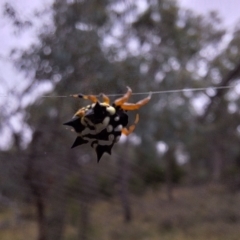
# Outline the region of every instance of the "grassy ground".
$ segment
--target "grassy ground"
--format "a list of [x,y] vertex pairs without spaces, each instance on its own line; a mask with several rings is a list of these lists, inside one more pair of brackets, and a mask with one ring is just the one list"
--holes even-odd
[[132,198],[134,222],[127,224],[123,224],[120,205],[118,201],[107,203],[102,203],[96,206],[93,217],[93,221],[99,232],[99,239],[133,240],[134,239],[145,240],[149,239],[153,240],[157,239],[168,240],[186,240],[190,239],[201,240],[205,239],[212,240],[236,240],[240,239],[240,194],[230,194],[220,187],[212,187],[184,188],[176,189],[174,195],[174,201],[168,203],[164,193],[149,192],[142,198]]
[[[184,188],[177,188],[174,192],[174,200],[171,202],[167,201],[164,191],[156,192],[150,191],[142,197],[131,196],[131,200],[133,213],[133,221],[129,223],[123,223],[121,205],[118,199],[113,199],[107,202],[103,201],[99,202],[93,206],[91,217],[91,229],[89,239],[108,240],[171,240],[231,240],[240,240],[240,193],[234,194],[230,193],[222,187],[218,186],[204,186],[206,187]],[[36,223],[32,220],[25,221],[20,224],[11,224],[4,226],[3,222],[7,219],[11,220],[11,215],[3,212],[0,215],[0,240],[15,240],[36,239]],[[66,240],[76,240],[77,229],[68,224],[66,234]]]

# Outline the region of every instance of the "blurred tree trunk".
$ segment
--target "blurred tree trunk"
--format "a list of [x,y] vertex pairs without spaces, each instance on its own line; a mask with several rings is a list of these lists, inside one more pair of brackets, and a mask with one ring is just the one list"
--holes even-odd
[[35,163],[36,165],[37,155],[37,150],[38,144],[37,144],[41,136],[41,132],[35,132],[33,135],[32,144],[31,142],[32,147],[30,148],[31,150],[27,159],[27,167],[26,172],[24,178],[26,182],[30,189],[30,191],[34,199],[34,202],[36,209],[38,228],[38,240],[45,240],[47,239],[46,230],[47,223],[46,222],[46,213],[45,200],[44,198],[46,194],[46,186],[43,184],[41,184],[40,177],[40,172],[36,168]]
[[129,143],[127,139],[125,146],[125,151],[123,156],[122,154],[119,160],[119,181],[120,187],[119,191],[121,203],[122,203],[124,220],[126,222],[130,222],[132,219],[132,213],[130,200],[129,191],[128,187],[129,187],[130,168],[129,159]]
[[[239,76],[240,72],[240,61],[239,59],[235,66],[233,70],[229,71],[228,74],[224,77],[219,85],[219,87],[224,87],[230,85],[230,84],[233,80]],[[222,98],[226,91],[223,90],[225,89],[218,89],[216,92],[216,94],[214,96],[210,97],[210,102],[206,108],[204,114],[198,119],[202,122],[206,119],[208,115],[211,111],[214,106],[217,102],[217,98],[218,99]]]
[[47,229],[48,233],[47,239],[50,240],[59,240],[63,239],[64,228],[65,226],[66,206],[67,198],[65,186],[65,178],[66,174],[64,168],[62,168],[57,174],[57,176],[55,176],[54,183],[48,202],[49,202],[49,211],[47,219],[48,227]]
[[85,240],[89,239],[88,235],[90,226],[90,206],[88,201],[86,200],[88,199],[81,199],[80,202],[80,220],[79,222],[80,224],[78,238],[80,240]]
[[44,197],[43,197],[41,188],[40,188],[35,184],[34,184],[32,179],[31,176],[32,172],[31,169],[29,169],[27,174],[25,177],[26,180],[28,185],[29,185],[31,192],[34,198],[34,202],[36,207],[37,216],[38,230],[38,240],[45,240],[47,239],[46,232],[46,224],[47,226],[46,219],[46,210],[44,201]]
[[91,224],[91,216],[90,218],[91,211],[91,207],[93,203],[93,201],[96,197],[97,184],[95,178],[96,174],[94,171],[97,169],[95,159],[91,162],[80,168],[79,173],[79,192],[77,197],[79,200],[80,205],[79,226],[78,239],[81,240],[87,240],[89,239],[89,235]]
[[174,153],[174,148],[170,147],[169,148],[167,152],[165,157],[166,161],[166,187],[167,197],[169,201],[172,201],[173,199],[173,168],[175,160]]
[[213,155],[213,163],[212,176],[212,180],[215,182],[220,182],[222,174],[223,166],[223,157],[220,147],[216,146],[214,146],[212,151]]
[[43,199],[39,197],[39,198],[36,199],[37,211],[38,222],[39,228],[39,235],[38,239],[41,240],[45,240],[46,238],[46,227],[45,210],[45,205]]

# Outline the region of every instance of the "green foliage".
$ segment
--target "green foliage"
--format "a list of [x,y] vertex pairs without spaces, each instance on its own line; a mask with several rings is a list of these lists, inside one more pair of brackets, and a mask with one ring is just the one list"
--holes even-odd
[[108,176],[100,176],[97,181],[98,181],[98,190],[101,196],[102,195],[104,198],[108,199],[114,196],[115,192],[115,185],[113,181],[112,180],[112,179],[106,177]]
[[135,195],[139,196],[143,195],[146,191],[148,186],[146,184],[144,181],[143,176],[139,174],[134,174],[131,178],[129,182],[129,188],[130,192],[134,194]]
[[159,184],[164,182],[164,172],[162,168],[158,165],[157,164],[153,164],[145,167],[147,168],[144,171],[144,173],[143,178],[146,185],[149,185],[155,187]]
[[182,183],[181,182],[186,175],[186,173],[183,167],[179,166],[178,164],[174,163],[172,170],[173,171],[173,175],[172,179],[173,183],[180,184],[178,183]]

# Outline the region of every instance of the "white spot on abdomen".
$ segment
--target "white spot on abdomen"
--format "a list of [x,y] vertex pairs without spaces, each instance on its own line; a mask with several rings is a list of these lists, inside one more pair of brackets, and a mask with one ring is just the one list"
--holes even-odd
[[120,136],[117,136],[115,140],[115,142],[119,142],[120,138]]
[[108,125],[107,128],[107,132],[112,132],[113,130],[113,126],[112,125]]
[[111,142],[112,141],[114,140],[114,135],[112,134],[110,134],[108,138]]
[[95,125],[95,129],[96,133],[99,133],[100,132],[107,127],[110,121],[110,117],[105,117],[105,118],[102,123],[97,124]]
[[91,130],[90,128],[86,127],[81,133],[82,136],[84,136],[88,134],[95,135],[96,135],[96,130],[95,129]]
[[122,131],[123,126],[121,124],[117,126],[117,127],[113,130],[117,132]]
[[112,144],[112,141],[106,140],[108,141],[104,140],[98,140],[98,144],[103,146],[106,145],[108,146]]
[[116,109],[114,108],[115,107],[109,106],[105,109],[111,114],[109,115],[114,115],[116,113]]
[[119,121],[120,120],[119,116],[117,116],[113,119],[116,121]]

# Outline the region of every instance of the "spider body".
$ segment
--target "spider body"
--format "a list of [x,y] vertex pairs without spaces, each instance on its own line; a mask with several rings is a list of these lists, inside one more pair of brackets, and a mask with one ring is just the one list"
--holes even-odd
[[78,135],[78,136],[72,146],[72,148],[83,144],[90,143],[92,148],[94,148],[97,154],[98,163],[105,151],[106,152],[111,155],[111,150],[115,143],[119,141],[121,134],[129,135],[134,130],[139,118],[137,113],[136,118],[134,124],[127,128],[128,122],[128,118],[127,111],[140,109],[139,108],[144,105],[150,100],[151,96],[144,99],[135,104],[126,103],[131,95],[132,91],[129,87],[127,93],[123,97],[118,99],[117,98],[111,106],[109,98],[106,95],[102,94],[103,102],[98,101],[97,97],[90,95],[84,95],[80,94],[72,96],[87,99],[92,101],[93,103],[89,105],[78,110],[70,121],[63,124],[71,126]]

